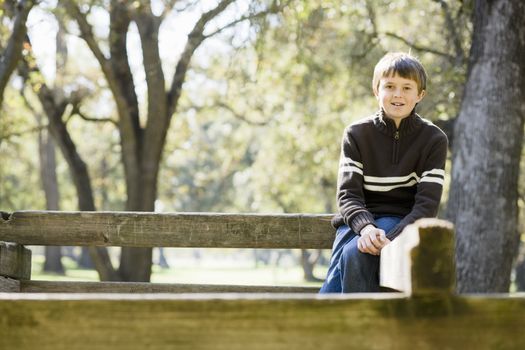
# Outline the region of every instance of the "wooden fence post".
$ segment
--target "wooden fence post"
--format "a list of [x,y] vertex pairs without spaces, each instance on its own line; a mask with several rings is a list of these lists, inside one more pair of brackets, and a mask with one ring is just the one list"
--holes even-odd
[[31,276],[31,251],[20,244],[5,242],[0,242],[0,292],[20,292],[20,284],[19,280],[29,280]]
[[455,274],[454,251],[455,243],[453,225],[449,222],[437,219],[422,219],[409,226],[390,244],[381,251],[381,265],[380,282],[381,286],[412,294],[445,293],[455,293]]
[[413,249],[411,255],[412,265],[411,269],[412,275],[412,294],[418,295],[423,294],[436,293],[451,294],[455,293],[456,278],[455,267],[455,243],[453,225],[446,221],[435,219],[422,219],[417,224],[417,228],[419,232],[419,245]]

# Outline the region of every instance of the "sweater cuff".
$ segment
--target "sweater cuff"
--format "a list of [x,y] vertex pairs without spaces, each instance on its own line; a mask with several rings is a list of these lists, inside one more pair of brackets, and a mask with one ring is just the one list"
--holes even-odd
[[350,223],[348,223],[351,228],[353,232],[359,235],[361,230],[366,226],[370,224],[377,227],[375,223],[375,221],[373,215],[367,211],[364,211],[359,213],[352,218]]
[[386,235],[386,237],[391,241],[396,238],[399,234],[401,234],[404,229],[406,226],[407,225],[399,224],[392,228]]

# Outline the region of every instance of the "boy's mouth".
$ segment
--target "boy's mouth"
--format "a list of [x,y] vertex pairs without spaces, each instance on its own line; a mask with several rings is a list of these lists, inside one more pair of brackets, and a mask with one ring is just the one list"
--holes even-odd
[[390,103],[394,106],[398,106],[396,107],[404,106],[404,103],[396,102],[392,102],[394,103]]

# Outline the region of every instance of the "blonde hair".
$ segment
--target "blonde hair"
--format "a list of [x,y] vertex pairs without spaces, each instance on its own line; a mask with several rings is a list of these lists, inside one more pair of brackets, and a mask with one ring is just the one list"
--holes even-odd
[[376,94],[379,87],[379,82],[381,78],[394,76],[396,74],[403,78],[412,80],[417,83],[418,93],[420,93],[426,89],[427,75],[425,69],[417,58],[407,53],[397,52],[390,52],[383,56],[375,66],[372,84],[373,90]]

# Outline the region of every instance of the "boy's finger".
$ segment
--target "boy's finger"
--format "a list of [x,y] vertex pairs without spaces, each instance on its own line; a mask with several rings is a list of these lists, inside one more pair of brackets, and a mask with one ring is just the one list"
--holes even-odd
[[368,250],[370,253],[375,254],[379,251],[378,250],[374,243],[371,239],[369,235],[365,240]]
[[357,242],[357,246],[359,251],[362,252],[363,252],[362,241],[360,237]]
[[381,248],[382,244],[380,240],[378,239],[377,234],[375,234],[370,237],[370,241],[374,248],[378,249]]

